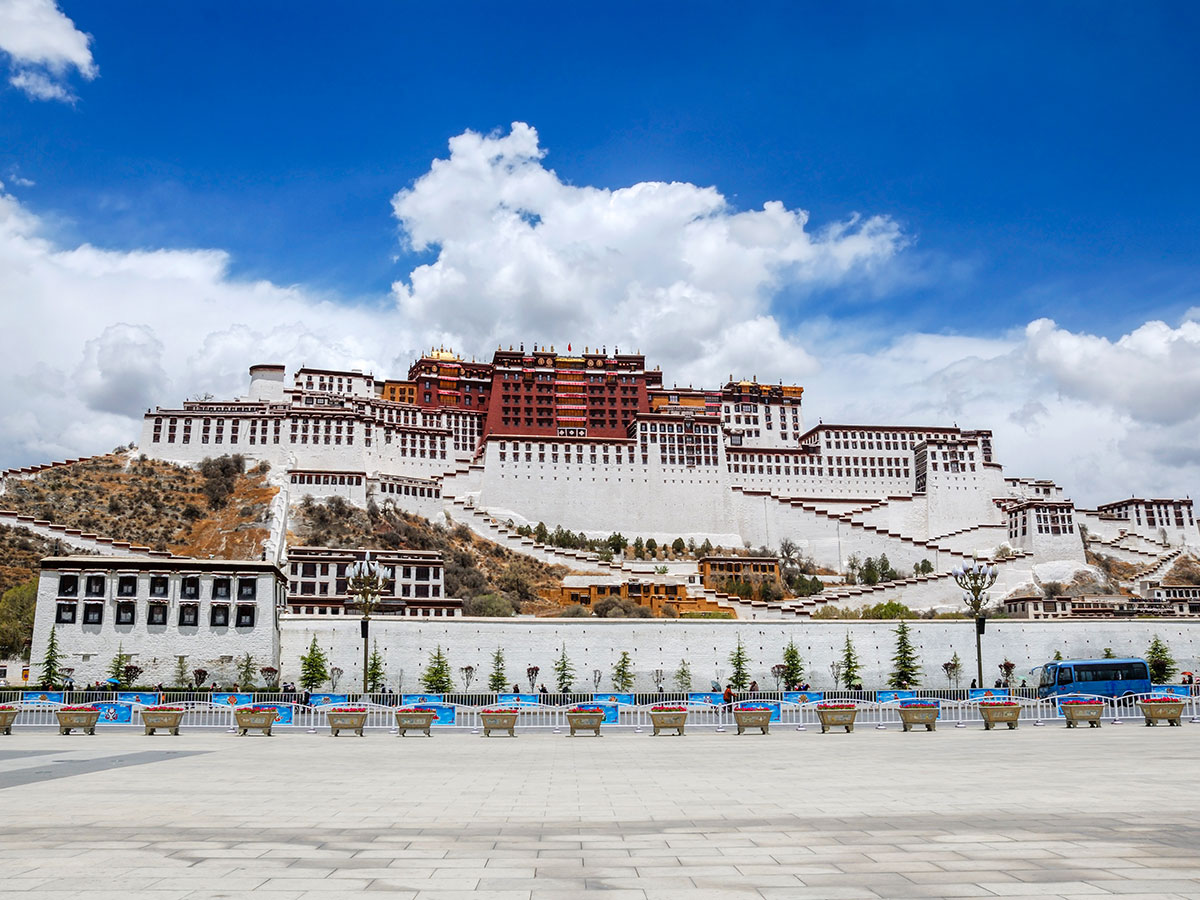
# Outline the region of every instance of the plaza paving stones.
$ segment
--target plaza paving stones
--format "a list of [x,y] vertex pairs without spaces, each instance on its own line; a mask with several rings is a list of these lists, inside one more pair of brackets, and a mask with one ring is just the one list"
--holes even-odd
[[0,896],[158,900],[247,897],[316,900],[373,895],[424,900],[570,900],[595,890],[607,900],[699,900],[976,897],[1200,898],[1200,726],[1148,729],[1133,724],[1070,732],[1056,724],[1007,732],[949,729],[935,733],[864,732],[825,735],[779,731],[763,737],[691,732],[682,740],[612,731],[599,740],[531,732],[509,741],[444,731],[420,742],[377,731],[360,740],[284,731],[269,739],[206,731],[148,738],[132,731],[69,736],[20,730],[0,742]]

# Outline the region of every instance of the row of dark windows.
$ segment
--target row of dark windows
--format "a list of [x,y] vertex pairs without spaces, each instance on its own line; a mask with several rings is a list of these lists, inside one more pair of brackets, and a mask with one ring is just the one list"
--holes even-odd
[[[115,613],[115,625],[136,625],[136,602],[117,602]],[[84,602],[81,622],[86,625],[101,625],[104,617],[104,604]],[[177,623],[180,627],[199,626],[199,605],[194,604],[180,604]],[[147,625],[167,625],[169,606],[164,603],[150,603],[147,613]],[[235,611],[235,627],[254,627],[257,609],[254,605],[238,605]],[[209,625],[215,627],[227,627],[230,623],[230,606],[218,603],[210,608]],[[56,624],[73,624],[77,621],[78,611],[75,603],[59,603],[56,618]]]
[[[106,597],[108,575],[86,575],[83,580],[84,597]],[[80,576],[73,574],[60,574],[58,586],[58,597],[78,597],[80,588]],[[119,575],[117,579],[116,597],[136,597],[138,592],[138,575]],[[200,576],[187,576],[180,579],[180,599],[200,599]],[[149,581],[149,597],[169,598],[169,577],[165,575],[151,575]],[[239,578],[237,582],[237,600],[256,600],[257,579],[253,578]],[[212,599],[230,599],[233,586],[233,578],[213,578],[212,583]]]

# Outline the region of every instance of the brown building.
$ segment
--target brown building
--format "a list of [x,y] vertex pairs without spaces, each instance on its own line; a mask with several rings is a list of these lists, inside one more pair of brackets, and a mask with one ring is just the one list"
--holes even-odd
[[731,556],[706,556],[697,561],[703,587],[719,591],[723,590],[727,584],[733,582],[758,583],[769,581],[779,585],[781,581],[778,558],[772,557]]
[[665,604],[671,604],[677,613],[720,613],[729,611],[702,597],[689,596],[686,584],[674,582],[643,581],[615,576],[593,575],[565,576],[562,588],[543,589],[541,596],[562,606],[578,605],[590,609],[603,599],[617,599],[649,608],[654,616],[661,616]]
[[[384,590],[372,615],[389,615],[451,617],[462,615],[462,600],[445,597],[442,554],[435,551],[400,550],[370,550],[371,557],[383,570]],[[289,579],[287,601],[289,612],[313,614],[356,614],[357,608],[348,607],[347,580],[349,567],[366,556],[368,550],[313,547],[291,547],[288,552],[287,574]]]

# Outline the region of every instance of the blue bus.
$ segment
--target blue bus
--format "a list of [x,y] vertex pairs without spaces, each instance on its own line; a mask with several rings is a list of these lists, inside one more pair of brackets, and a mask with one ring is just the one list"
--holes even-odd
[[1048,662],[1043,666],[1038,689],[1038,698],[1048,698],[1072,694],[1080,694],[1114,698],[1151,693],[1153,689],[1150,681],[1147,661],[1139,658],[1122,659],[1103,659],[1067,660]]

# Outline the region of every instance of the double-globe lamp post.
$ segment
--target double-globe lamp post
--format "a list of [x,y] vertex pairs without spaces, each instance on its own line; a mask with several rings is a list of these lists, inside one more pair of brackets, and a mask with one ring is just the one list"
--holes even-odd
[[362,693],[368,693],[369,649],[369,626],[371,613],[383,591],[385,582],[380,566],[372,560],[368,550],[363,559],[352,564],[347,573],[347,594],[353,599],[351,604],[362,609],[361,634],[363,641],[363,676]]
[[957,584],[963,591],[963,600],[975,618],[976,631],[977,687],[984,688],[981,649],[981,637],[984,632],[986,620],[982,612],[988,600],[987,590],[993,586],[998,576],[998,570],[996,566],[976,561],[973,565],[962,565],[953,570],[952,574]]

